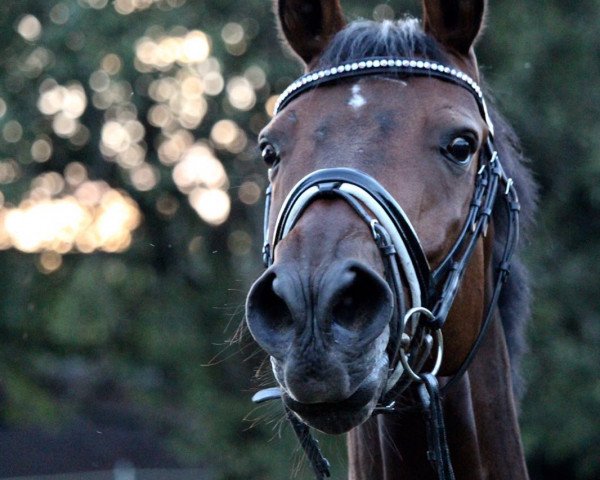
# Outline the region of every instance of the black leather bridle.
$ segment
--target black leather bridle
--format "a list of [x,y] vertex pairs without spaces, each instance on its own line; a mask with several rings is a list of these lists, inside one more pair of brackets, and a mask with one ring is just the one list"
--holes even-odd
[[[431,270],[419,240],[405,212],[388,191],[374,178],[355,169],[333,168],[315,171],[305,177],[289,193],[279,212],[272,238],[268,229],[271,206],[271,185],[266,191],[263,258],[266,268],[273,263],[272,253],[278,244],[293,227],[305,210],[317,199],[332,198],[345,200],[370,228],[384,263],[386,279],[394,295],[394,311],[390,326],[390,340],[388,346],[390,370],[388,383],[373,413],[394,413],[394,400],[413,382],[420,383],[418,391],[428,427],[429,457],[441,480],[454,478],[448,447],[446,443],[440,398],[464,375],[477,352],[492,320],[502,287],[508,276],[511,257],[517,244],[519,203],[512,179],[507,177],[494,145],[494,131],[481,89],[468,75],[435,62],[393,58],[370,58],[306,74],[290,85],[279,98],[275,108],[275,115],[300,95],[321,85],[340,81],[345,78],[372,75],[426,76],[455,84],[472,93],[489,130],[489,136],[479,156],[479,166],[470,207],[460,234],[444,259],[435,270]],[[468,264],[480,238],[486,235],[492,213],[499,204],[503,204],[509,217],[503,252],[496,267],[492,293],[484,313],[479,333],[469,353],[457,372],[440,389],[436,376],[441,363],[443,348],[441,330],[455,299]],[[307,426],[285,406],[287,415],[311,463],[317,479],[329,476],[329,466]],[[252,398],[257,403],[281,397],[280,389],[274,388],[260,391]],[[436,362],[432,372],[422,372],[423,367],[435,344],[437,348]],[[409,299],[402,287],[408,283]]]

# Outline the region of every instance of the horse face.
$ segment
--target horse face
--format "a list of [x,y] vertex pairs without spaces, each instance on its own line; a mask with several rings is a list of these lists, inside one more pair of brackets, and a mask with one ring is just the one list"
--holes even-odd
[[[253,337],[269,355],[286,404],[308,424],[327,433],[342,433],[368,419],[385,387],[390,367],[387,350],[394,299],[385,279],[383,263],[368,227],[343,200],[323,199],[312,203],[274,251],[274,263],[253,285],[247,299],[247,322]],[[395,79],[370,77],[315,89],[293,101],[261,133],[260,142],[271,166],[273,193],[270,222],[270,232],[287,193],[306,175],[321,168],[346,167],[358,169],[377,179],[396,199],[410,218],[432,268],[441,261],[455,241],[466,217],[476,174],[478,152],[488,133],[473,96],[460,87],[428,78]],[[477,332],[481,300],[482,288],[461,292],[444,330],[446,341],[446,360],[443,373],[454,370],[466,355]],[[483,252],[478,249],[463,282],[481,284]],[[468,74],[477,75],[469,55],[450,55]],[[315,60],[304,50],[301,56],[308,63]],[[471,320],[463,319],[467,311]]]

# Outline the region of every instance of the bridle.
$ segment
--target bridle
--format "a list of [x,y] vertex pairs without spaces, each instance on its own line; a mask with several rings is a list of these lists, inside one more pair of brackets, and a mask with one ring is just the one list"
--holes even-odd
[[[275,109],[275,115],[300,95],[321,85],[330,84],[349,77],[380,75],[396,75],[429,77],[452,83],[468,90],[474,97],[489,130],[489,136],[479,156],[479,166],[469,210],[458,238],[438,267],[431,270],[418,237],[407,215],[389,192],[375,179],[363,172],[348,168],[329,168],[312,172],[294,186],[284,201],[276,221],[272,239],[269,230],[272,186],[267,187],[265,206],[263,259],[266,268],[273,263],[273,252],[277,245],[292,229],[306,209],[317,199],[343,199],[370,228],[384,263],[386,279],[394,295],[394,312],[390,324],[388,351],[390,370],[387,383],[374,413],[393,413],[395,399],[412,383],[419,383],[418,393],[425,415],[429,448],[428,456],[440,479],[454,479],[445,433],[440,398],[464,375],[477,352],[492,320],[502,287],[508,276],[511,258],[517,243],[519,202],[512,180],[506,175],[494,144],[494,131],[481,88],[467,74],[433,61],[393,58],[369,58],[309,73],[291,83],[278,99]],[[443,348],[442,329],[455,299],[468,264],[480,238],[486,235],[493,209],[500,203],[505,206],[508,217],[508,225],[503,251],[496,268],[492,294],[484,313],[479,333],[468,355],[454,376],[440,389],[436,376],[442,362]],[[286,406],[287,415],[315,472],[317,480],[329,475],[329,466],[307,426]],[[252,398],[257,403],[281,397],[279,387],[260,391]],[[435,365],[429,373],[422,370],[436,345]],[[407,296],[402,285],[407,285]]]

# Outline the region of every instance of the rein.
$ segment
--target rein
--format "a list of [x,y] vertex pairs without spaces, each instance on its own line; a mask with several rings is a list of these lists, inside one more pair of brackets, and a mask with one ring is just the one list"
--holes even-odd
[[[481,89],[467,74],[435,62],[392,58],[372,58],[306,74],[291,84],[279,98],[275,107],[275,115],[303,92],[350,77],[387,74],[430,77],[458,85],[472,93],[489,128],[489,137],[479,156],[479,166],[469,210],[458,238],[436,270],[431,270],[417,235],[407,215],[389,192],[374,178],[353,168],[329,168],[310,173],[293,188],[286,198],[278,215],[272,240],[269,230],[272,186],[267,187],[265,206],[263,260],[266,268],[273,263],[273,252],[277,245],[289,232],[313,201],[324,198],[338,198],[346,201],[369,227],[383,260],[386,279],[394,295],[394,308],[390,326],[390,340],[387,348],[390,367],[387,384],[373,414],[394,414],[395,399],[413,383],[419,384],[418,393],[427,426],[428,456],[440,480],[454,480],[454,475],[446,439],[441,400],[448,390],[460,380],[472,362],[491,323],[500,294],[509,272],[511,257],[517,244],[519,203],[512,179],[507,177],[494,146],[492,125]],[[503,253],[496,267],[492,294],[483,316],[479,333],[465,360],[453,377],[440,389],[436,376],[443,358],[442,329],[455,299],[470,259],[479,239],[486,236],[492,212],[500,202],[504,205],[509,219]],[[284,404],[287,416],[313,468],[317,479],[329,477],[329,464],[322,454],[308,427]],[[252,399],[256,403],[283,397],[279,387],[259,391]],[[424,365],[436,345],[435,365],[430,372],[422,371]],[[405,283],[408,287],[408,299],[402,287]]]

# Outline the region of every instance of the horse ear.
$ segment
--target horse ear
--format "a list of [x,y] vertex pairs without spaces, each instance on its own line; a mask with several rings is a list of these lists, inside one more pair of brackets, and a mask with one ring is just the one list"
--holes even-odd
[[450,50],[464,56],[468,55],[482,29],[486,7],[486,0],[423,0],[423,26],[425,31],[433,36],[443,45]]
[[346,23],[339,0],[275,0],[274,3],[280,29],[292,50],[308,65],[318,58],[334,35],[344,27]]

